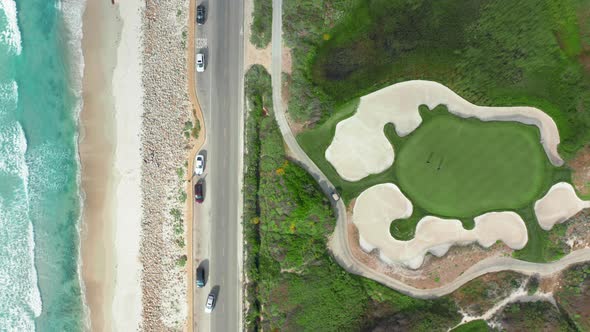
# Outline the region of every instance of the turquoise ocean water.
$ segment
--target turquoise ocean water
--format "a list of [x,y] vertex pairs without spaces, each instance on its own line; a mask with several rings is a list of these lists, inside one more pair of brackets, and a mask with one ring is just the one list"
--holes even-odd
[[80,107],[82,59],[80,49],[82,0],[0,0],[0,331],[78,331],[84,328],[84,313],[78,266],[80,201],[78,187],[77,118]]

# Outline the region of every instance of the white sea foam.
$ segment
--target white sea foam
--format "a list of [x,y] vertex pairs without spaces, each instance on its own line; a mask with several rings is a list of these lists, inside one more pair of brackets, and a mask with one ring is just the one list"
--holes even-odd
[[[29,214],[29,203],[27,187],[28,177],[28,169],[25,162],[26,142],[20,125],[12,126],[17,129],[1,136],[0,147],[12,146],[17,147],[8,155],[4,151],[0,151],[0,160],[10,160],[11,167],[0,169],[0,175],[7,181],[0,197],[0,248],[0,312],[6,313],[0,320],[0,331],[31,331],[35,329],[34,318],[40,316],[42,309],[42,304],[37,282],[37,273],[34,263],[34,248],[33,229]],[[12,142],[7,141],[12,138]]]
[[15,110],[17,106],[18,96],[18,87],[16,81],[12,81],[8,83],[0,83],[0,119],[10,111]]
[[73,92],[77,97],[81,98],[82,84],[82,79],[84,67],[83,54],[81,45],[81,41],[83,36],[83,15],[86,4],[86,0],[61,0],[56,5],[63,15],[65,31],[65,39],[67,42],[67,47],[69,52],[68,57],[68,62],[70,65],[70,73],[71,87]]
[[7,24],[0,32],[0,41],[6,43],[17,55],[21,53],[22,48],[21,43],[21,38],[20,31],[18,25],[16,3],[14,0],[0,0],[0,10],[3,11],[6,18]]
[[25,185],[28,185],[28,170],[24,155],[27,148],[27,144],[23,129],[17,121],[9,124],[0,125],[0,174],[7,175],[16,176],[23,179]]

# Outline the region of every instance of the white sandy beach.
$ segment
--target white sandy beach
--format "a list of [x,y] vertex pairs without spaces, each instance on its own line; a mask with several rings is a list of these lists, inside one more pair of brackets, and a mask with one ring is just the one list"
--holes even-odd
[[140,280],[141,266],[139,255],[141,232],[142,209],[141,170],[142,163],[140,138],[143,109],[141,25],[144,1],[122,1],[118,4],[123,24],[117,56],[117,64],[113,77],[113,92],[115,104],[116,130],[117,137],[114,164],[116,195],[114,229],[116,263],[114,292],[112,308],[113,326],[116,331],[134,331],[139,329],[142,308]]
[[84,284],[85,298],[89,311],[90,329],[96,331],[133,331],[139,329],[142,309],[140,281],[141,266],[139,256],[141,221],[141,143],[140,139],[142,107],[141,65],[139,61],[142,57],[141,42],[141,2],[127,2],[114,6],[108,1],[88,1],[84,17],[84,32],[83,47],[85,63],[84,76],[84,107],[80,117],[81,133],[79,146],[82,169],[82,190],[84,194],[82,245],[82,276]]

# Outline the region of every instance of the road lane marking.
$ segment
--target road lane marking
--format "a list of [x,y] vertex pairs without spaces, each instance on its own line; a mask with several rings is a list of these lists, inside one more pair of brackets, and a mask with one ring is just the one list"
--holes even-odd
[[196,41],[196,48],[199,49],[207,48],[208,43],[207,42],[207,38],[197,38]]

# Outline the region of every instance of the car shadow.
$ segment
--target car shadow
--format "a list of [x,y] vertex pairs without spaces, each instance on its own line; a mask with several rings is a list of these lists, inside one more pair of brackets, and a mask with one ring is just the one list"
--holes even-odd
[[210,294],[213,294],[215,296],[216,300],[216,302],[218,301],[220,293],[220,286],[218,285],[216,285],[211,288]]

